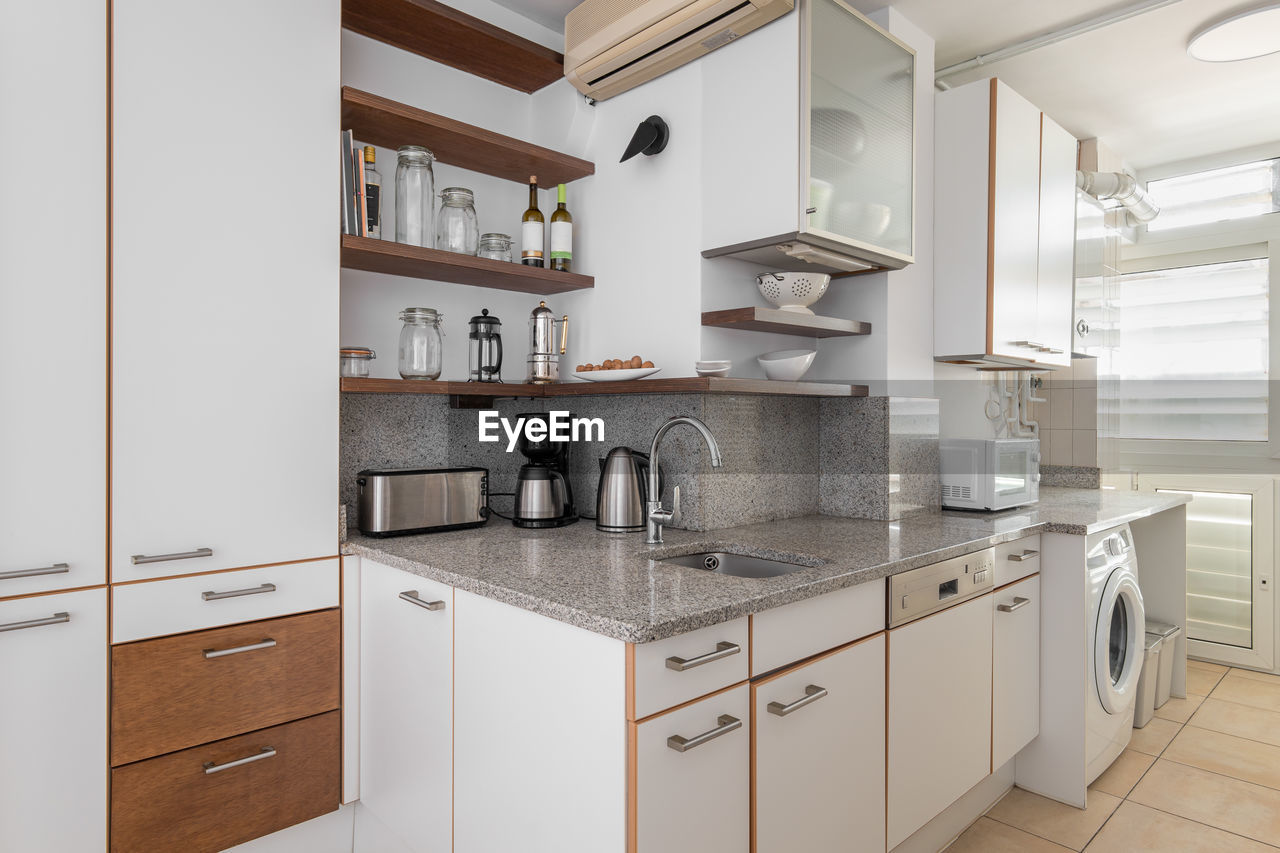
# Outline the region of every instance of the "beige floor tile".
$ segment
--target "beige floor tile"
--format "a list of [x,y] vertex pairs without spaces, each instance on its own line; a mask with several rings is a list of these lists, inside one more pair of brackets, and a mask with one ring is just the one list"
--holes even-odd
[[1233,672],[1225,676],[1213,692],[1214,698],[1235,702],[1274,711],[1280,711],[1280,681],[1274,683],[1240,675]]
[[990,818],[1078,851],[1083,848],[1121,802],[1119,798],[1097,791],[1089,792],[1088,807],[1083,810],[1056,802],[1015,787],[987,813]]
[[1129,801],[1122,804],[1086,849],[1088,853],[1260,853],[1274,849],[1258,842]]
[[1189,721],[1188,725],[1280,746],[1280,712],[1268,710],[1226,701],[1209,696]]
[[1099,791],[1121,798],[1125,798],[1156,759],[1152,756],[1132,749],[1126,749],[1116,760],[1090,787],[1090,791]]
[[1229,673],[1238,678],[1243,678],[1276,684],[1280,684],[1280,676],[1268,673],[1257,672],[1250,670],[1238,668],[1232,668]]
[[1129,796],[1129,800],[1273,845],[1280,844],[1280,791],[1275,790],[1162,759],[1153,766]]
[[1170,698],[1162,707],[1155,709],[1155,716],[1182,724],[1188,720],[1203,701],[1206,696],[1189,693],[1186,698]]
[[1226,673],[1216,673],[1188,667],[1186,675],[1186,687],[1187,693],[1205,696],[1209,695]]
[[1150,720],[1145,727],[1133,730],[1129,748],[1149,755],[1158,756],[1169,744],[1181,729],[1181,724],[1156,717]]
[[1280,790],[1280,747],[1266,744],[1188,725],[1177,735],[1163,754],[1163,758]]
[[1188,658],[1186,662],[1189,669],[1193,668],[1216,673],[1223,674],[1229,670],[1229,666]]
[[984,817],[973,824],[947,848],[948,853],[1066,853],[1069,849],[994,820]]

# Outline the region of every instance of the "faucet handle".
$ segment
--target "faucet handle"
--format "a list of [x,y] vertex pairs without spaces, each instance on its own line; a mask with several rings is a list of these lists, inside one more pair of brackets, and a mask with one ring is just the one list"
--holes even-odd
[[680,497],[680,487],[677,485],[673,487],[673,492],[671,517],[668,523],[670,526],[679,527],[682,521]]

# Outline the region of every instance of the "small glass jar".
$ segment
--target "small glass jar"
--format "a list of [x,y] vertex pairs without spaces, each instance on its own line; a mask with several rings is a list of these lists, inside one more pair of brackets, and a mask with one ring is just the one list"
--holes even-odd
[[431,248],[434,240],[433,214],[434,194],[433,153],[421,146],[403,146],[397,150],[397,163],[395,183],[395,242]]
[[370,361],[376,358],[376,354],[372,349],[364,347],[341,347],[340,352],[340,376],[344,378],[368,378],[370,374]]
[[398,354],[398,369],[402,378],[412,380],[437,380],[442,373],[442,335],[439,324],[442,316],[432,308],[405,308],[399,315],[404,324],[400,334]]
[[511,251],[512,239],[510,235],[498,233],[487,233],[480,236],[478,253],[479,257],[508,262],[512,262],[512,255]]
[[470,255],[477,255],[479,237],[477,216],[474,206],[474,194],[469,188],[451,187],[441,191],[442,204],[437,217],[435,247],[440,250]]

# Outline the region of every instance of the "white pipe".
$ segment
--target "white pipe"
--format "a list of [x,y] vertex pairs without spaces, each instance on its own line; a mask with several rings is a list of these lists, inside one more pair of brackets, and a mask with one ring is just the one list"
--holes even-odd
[[1077,171],[1076,176],[1077,187],[1097,199],[1114,199],[1127,209],[1132,218],[1141,223],[1149,222],[1158,216],[1160,209],[1150,198],[1145,189],[1141,187],[1133,177],[1127,174],[1118,172],[1099,172]]
[[1145,0],[1093,18],[1074,25],[1027,39],[970,59],[935,70],[935,84],[942,88],[950,88],[938,82],[940,78],[951,76],[964,71],[1010,58],[1084,34],[1175,3],[1180,0]]

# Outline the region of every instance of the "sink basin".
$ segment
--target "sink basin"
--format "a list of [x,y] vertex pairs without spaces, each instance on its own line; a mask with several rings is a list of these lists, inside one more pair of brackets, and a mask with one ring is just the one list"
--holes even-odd
[[704,552],[669,558],[660,561],[667,563],[743,578],[764,578],[778,576],[810,568],[808,566],[767,559],[720,552]]

